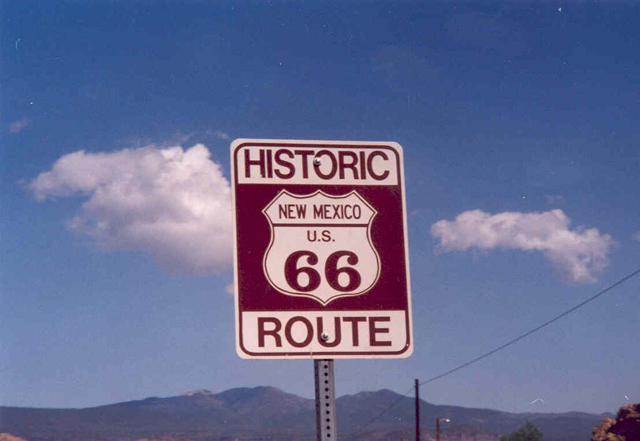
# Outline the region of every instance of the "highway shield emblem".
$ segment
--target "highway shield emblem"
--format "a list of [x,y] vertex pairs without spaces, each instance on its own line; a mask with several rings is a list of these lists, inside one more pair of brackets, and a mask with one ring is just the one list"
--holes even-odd
[[329,195],[320,190],[308,195],[299,195],[283,190],[262,210],[270,224],[271,238],[263,259],[263,271],[271,286],[281,293],[290,296],[312,298],[325,306],[335,299],[366,294],[376,283],[380,276],[380,258],[371,239],[371,225],[378,212],[355,190],[340,196]]

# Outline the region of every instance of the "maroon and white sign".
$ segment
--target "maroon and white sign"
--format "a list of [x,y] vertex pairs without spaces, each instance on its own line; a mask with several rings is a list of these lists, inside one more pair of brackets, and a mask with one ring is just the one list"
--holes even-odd
[[235,239],[236,341],[238,354],[244,358],[406,358],[413,350],[402,149],[397,143],[239,139],[231,144]]

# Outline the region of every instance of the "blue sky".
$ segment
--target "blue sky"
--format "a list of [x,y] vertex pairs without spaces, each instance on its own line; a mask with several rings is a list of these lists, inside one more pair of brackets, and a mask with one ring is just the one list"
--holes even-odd
[[[387,388],[404,393],[416,378],[427,379],[494,348],[576,304],[640,267],[640,136],[636,127],[640,114],[639,5],[632,3],[420,3],[332,2],[327,4],[266,2],[70,3],[2,2],[1,134],[2,206],[0,395],[4,406],[83,407],[154,396],[169,396],[204,387],[218,392],[234,386],[271,385],[308,397],[313,396],[312,361],[245,361],[235,354],[229,242],[229,143],[235,138],[258,138],[395,141],[404,146],[415,337],[414,355],[407,360],[337,361],[337,395]],[[638,331],[640,279],[636,277],[578,312],[482,362],[422,388],[422,396],[430,402],[516,411],[613,411],[628,401],[640,401]]]

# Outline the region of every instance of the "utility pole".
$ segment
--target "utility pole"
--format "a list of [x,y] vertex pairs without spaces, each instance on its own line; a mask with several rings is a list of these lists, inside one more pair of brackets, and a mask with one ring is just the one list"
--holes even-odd
[[415,378],[415,441],[420,441],[420,408],[419,387],[419,380]]

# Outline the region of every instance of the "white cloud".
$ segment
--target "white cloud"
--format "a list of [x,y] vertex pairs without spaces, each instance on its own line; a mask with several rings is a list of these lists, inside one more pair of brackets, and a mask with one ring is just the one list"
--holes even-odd
[[27,118],[23,118],[21,119],[13,122],[9,124],[9,132],[12,133],[18,133],[25,129],[31,122],[31,120]]
[[569,230],[570,220],[560,209],[539,213],[504,212],[493,215],[479,210],[467,211],[460,214],[452,221],[442,220],[435,223],[431,228],[431,234],[440,240],[439,249],[443,251],[466,250],[472,248],[485,249],[502,248],[540,251],[561,273],[568,283],[588,283],[596,281],[596,275],[608,266],[608,253],[614,242],[609,235],[600,233],[596,228],[588,229],[581,227]]
[[633,237],[636,241],[640,241],[640,231],[636,232],[633,236]]
[[222,140],[230,140],[230,136],[225,132],[218,130],[217,130],[212,133],[212,135],[215,137]]
[[220,165],[212,161],[208,150],[204,145],[198,144],[186,150],[181,147],[159,148],[152,146],[106,153],[87,153],[81,150],[58,158],[51,170],[41,174],[30,183],[30,188],[38,200],[80,195],[86,198],[79,212],[67,224],[72,231],[91,236],[102,250],[135,250],[149,253],[159,265],[172,275],[182,273],[203,275],[221,272],[230,267],[232,255],[231,195],[229,183],[222,173]]

